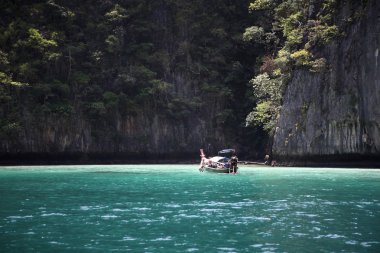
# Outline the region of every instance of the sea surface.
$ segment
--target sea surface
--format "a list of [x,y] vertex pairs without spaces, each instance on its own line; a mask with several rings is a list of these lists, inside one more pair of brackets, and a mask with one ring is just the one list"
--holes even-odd
[[380,170],[368,169],[292,168],[277,168],[253,166],[241,166],[237,175],[198,172],[197,165],[98,165],[94,166],[56,166],[0,167],[0,252],[192,252],[380,252]]

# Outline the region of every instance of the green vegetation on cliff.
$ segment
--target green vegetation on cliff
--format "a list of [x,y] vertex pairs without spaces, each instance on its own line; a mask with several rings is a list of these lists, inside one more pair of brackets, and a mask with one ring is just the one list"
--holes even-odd
[[339,0],[257,0],[235,1],[221,0],[201,1],[167,0],[87,1],[39,0],[33,1],[20,0],[0,2],[0,153],[31,152],[111,152],[170,153],[196,152],[199,147],[212,147],[232,146],[251,156],[261,156],[269,136],[273,136],[283,104],[283,95],[296,68],[317,74],[329,70],[330,64],[321,52],[328,45],[344,36],[345,27],[364,15],[361,7],[343,20],[339,20],[339,10],[345,4]]
[[[246,146],[253,143],[247,137],[260,132],[260,129],[245,129],[245,116],[254,103],[247,96],[249,78],[253,75],[253,66],[256,58],[264,48],[264,44],[252,47],[242,40],[244,29],[256,19],[248,14],[249,1],[234,2],[223,0],[204,1],[138,0],[82,1],[78,2],[57,0],[20,1],[4,1],[0,3],[1,20],[0,25],[0,131],[2,152],[36,152],[73,151],[86,152],[107,150],[111,152],[136,150],[154,152],[161,148],[177,150],[179,143],[190,146],[180,148],[188,151],[211,142],[228,145],[239,143]],[[180,139],[173,134],[166,133],[169,125],[190,129],[197,123],[204,124],[201,140],[189,129],[189,140]],[[153,125],[155,116],[163,125],[154,136],[144,132],[141,123]],[[174,138],[163,145],[152,142],[158,138]],[[261,140],[255,139],[253,145],[260,144]]]
[[327,67],[326,59],[318,54],[321,48],[322,48],[340,35],[336,19],[338,0],[311,1],[307,0],[257,0],[250,3],[249,10],[254,14],[261,16],[257,21],[258,26],[247,27],[243,37],[248,41],[258,44],[265,43],[267,49],[263,55],[261,65],[258,69],[257,74],[250,82],[253,86],[254,91],[254,95],[257,101],[256,107],[246,118],[247,125],[261,125],[269,134],[273,135],[282,104],[282,97],[286,84],[291,77],[292,71],[296,68],[304,68],[313,72],[317,72],[324,71]]

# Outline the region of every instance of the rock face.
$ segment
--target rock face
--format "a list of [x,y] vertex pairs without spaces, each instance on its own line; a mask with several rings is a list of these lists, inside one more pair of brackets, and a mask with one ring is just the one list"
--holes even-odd
[[[113,160],[115,155],[118,160],[128,160],[136,158],[140,160],[149,158],[156,159],[176,158],[181,159],[196,159],[200,148],[212,144],[212,151],[223,147],[226,140],[221,127],[216,125],[215,121],[211,120],[218,112],[223,110],[223,100],[219,98],[214,100],[208,100],[203,103],[204,108],[175,108],[184,104],[173,105],[173,115],[155,109],[153,103],[140,108],[137,113],[130,115],[121,115],[120,111],[108,116],[90,120],[80,109],[74,113],[65,116],[59,115],[42,115],[38,120],[34,118],[27,105],[23,105],[23,112],[22,119],[24,127],[20,130],[18,136],[0,139],[0,163],[9,159],[13,162],[23,162],[14,160],[21,159],[30,160],[31,153],[42,157],[41,162],[52,156],[53,160],[58,153],[62,161],[73,159],[87,159],[89,154],[96,156],[101,154],[104,159]],[[188,98],[201,97],[201,93],[198,89],[183,91],[194,83],[189,79],[174,82],[178,87],[174,93],[184,101],[192,101]],[[76,157],[64,157],[75,153]]]
[[[209,109],[194,111],[180,118],[175,118],[164,115],[147,106],[143,108],[135,115],[117,115],[107,122],[103,117],[96,122],[91,122],[81,113],[64,117],[53,115],[47,115],[40,118],[38,122],[30,116],[30,112],[26,108],[22,119],[24,127],[16,138],[0,140],[0,163],[7,163],[38,162],[45,162],[50,160],[60,162],[83,160],[90,162],[98,161],[140,161],[176,159],[183,160],[189,159],[193,160],[198,158],[199,147],[204,147],[212,142],[213,150],[221,148],[225,140],[223,132],[212,120],[207,120],[208,115],[217,114]],[[213,107],[213,111],[220,108],[221,101],[214,101],[218,105]],[[192,97],[198,95],[193,93]]]
[[347,2],[343,4],[340,19],[346,20],[355,13],[361,13],[361,17],[352,24],[347,27],[343,38],[325,48],[322,54],[327,60],[330,68],[325,72],[313,73],[307,70],[298,69],[294,73],[285,93],[283,106],[274,138],[273,151],[273,156],[279,163],[304,165],[360,161],[370,161],[380,165],[380,60],[379,56],[380,44],[380,3],[375,0],[368,2],[366,6],[355,6]]
[[[160,28],[161,33],[144,35],[146,40],[157,47],[156,58],[144,56],[157,73],[156,79],[168,84],[166,88],[136,105],[132,103],[109,110],[98,110],[96,116],[91,116],[83,98],[73,90],[71,103],[72,109],[69,113],[53,113],[44,111],[29,101],[31,96],[24,95],[30,91],[25,88],[10,87],[10,94],[17,94],[16,116],[20,126],[11,135],[0,135],[0,163],[11,163],[27,162],[34,159],[43,162],[50,159],[64,162],[71,159],[91,161],[95,158],[110,160],[136,160],[145,161],[149,158],[156,159],[198,159],[199,148],[204,147],[210,154],[236,141],[228,137],[225,128],[231,95],[223,82],[232,72],[230,65],[236,61],[239,45],[234,44],[233,36],[239,33],[249,19],[246,7],[248,3],[225,3],[234,7],[233,9],[216,7],[211,10],[205,8],[212,3],[201,1],[183,6],[179,3],[164,1],[160,4],[153,5],[154,0],[151,5],[158,7],[148,11],[144,21]],[[117,74],[110,73],[110,78],[100,85],[119,94]],[[229,25],[229,18],[222,15],[225,10],[242,19],[242,25]],[[223,43],[230,40],[221,52],[210,43],[217,39]],[[137,68],[133,63],[133,59],[124,59],[125,65],[119,70]],[[133,94],[135,87],[131,86],[130,97],[138,97],[138,94]],[[216,35],[204,35],[213,29],[217,31]],[[225,52],[229,51],[235,49],[229,56],[224,58]],[[102,94],[96,96],[96,102],[102,101]],[[205,28],[197,25],[201,21],[206,24]],[[199,20],[195,14],[206,20]],[[244,89],[246,89],[245,82],[241,82]],[[234,88],[239,84],[234,83]],[[154,86],[147,84],[149,88]],[[195,19],[198,23],[194,24]]]
[[[24,131],[21,134],[22,141],[7,146],[3,144],[2,149],[6,152],[20,152],[24,153],[29,152],[39,152],[43,153],[56,152],[110,153],[153,153],[160,154],[182,152],[190,152],[192,149],[197,151],[200,145],[206,143],[203,135],[209,136],[205,123],[201,118],[195,118],[192,122],[179,119],[176,123],[156,115],[147,115],[143,112],[138,116],[115,119],[115,126],[105,131],[92,125],[81,117],[71,118],[66,121],[61,119],[47,117],[45,122],[38,126]],[[99,121],[99,126],[103,123]]]

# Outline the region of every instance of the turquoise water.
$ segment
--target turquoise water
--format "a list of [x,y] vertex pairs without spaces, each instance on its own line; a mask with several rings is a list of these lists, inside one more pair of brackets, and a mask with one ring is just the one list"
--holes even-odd
[[205,173],[198,172],[197,165],[122,165],[116,166],[52,166],[30,167],[0,167],[0,252],[181,252],[380,252],[380,170],[293,168],[277,168],[240,166],[240,173],[236,175]]

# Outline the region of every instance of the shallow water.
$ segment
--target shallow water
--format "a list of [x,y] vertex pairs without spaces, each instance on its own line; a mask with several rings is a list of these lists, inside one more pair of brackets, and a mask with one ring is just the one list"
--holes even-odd
[[196,165],[134,165],[104,166],[92,166],[0,167],[0,252],[104,252],[108,251],[157,252],[380,252],[380,170],[296,168],[278,168],[242,166],[238,175],[199,173]]

